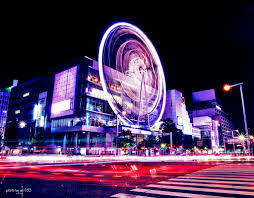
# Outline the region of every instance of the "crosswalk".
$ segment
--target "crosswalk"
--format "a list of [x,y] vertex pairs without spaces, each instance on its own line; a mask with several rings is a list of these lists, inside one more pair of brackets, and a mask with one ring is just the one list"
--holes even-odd
[[137,188],[133,189],[126,193],[120,193],[112,195],[111,197],[122,198],[140,198],[163,197],[184,197],[207,198],[230,197],[254,197],[254,164],[248,163],[233,163],[231,164],[224,164],[213,167],[188,174],[167,180],[158,182],[154,184],[150,184],[145,186],[141,188]]

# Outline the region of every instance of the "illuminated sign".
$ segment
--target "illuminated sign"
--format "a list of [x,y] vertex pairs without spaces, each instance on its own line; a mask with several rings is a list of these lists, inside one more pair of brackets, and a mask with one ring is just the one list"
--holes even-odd
[[34,110],[34,120],[36,120],[36,127],[44,127],[45,125],[46,120],[45,115],[46,117],[45,113],[46,103],[47,96],[47,92],[43,92],[39,94],[38,105],[35,105]]
[[53,95],[51,111],[51,118],[59,117],[61,116],[72,115],[74,112],[75,92],[76,86],[77,66],[75,66],[71,68],[56,74],[55,76],[54,85]]
[[35,120],[38,119],[41,107],[39,107],[41,106],[36,104],[34,107],[33,116],[34,121]]
[[55,102],[52,106],[51,113],[57,114],[63,111],[70,110],[71,106],[70,100],[66,100],[56,103]]

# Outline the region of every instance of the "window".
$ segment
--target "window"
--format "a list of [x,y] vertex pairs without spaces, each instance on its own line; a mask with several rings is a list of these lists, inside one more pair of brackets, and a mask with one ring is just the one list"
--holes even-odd
[[26,92],[28,93],[24,93],[23,96],[24,97],[26,97],[30,95],[30,92]]

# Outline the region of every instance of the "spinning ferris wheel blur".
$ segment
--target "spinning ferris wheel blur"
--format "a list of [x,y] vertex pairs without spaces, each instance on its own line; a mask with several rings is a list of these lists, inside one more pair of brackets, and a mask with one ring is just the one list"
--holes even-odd
[[[104,34],[100,46],[98,59],[100,79],[101,79],[103,89],[110,105],[115,114],[120,115],[120,120],[127,126],[150,128],[156,124],[156,122],[160,120],[164,111],[166,98],[166,89],[164,73],[159,57],[153,45],[144,33],[135,26],[128,23],[121,22],[110,26]],[[125,115],[120,114],[124,111]]]

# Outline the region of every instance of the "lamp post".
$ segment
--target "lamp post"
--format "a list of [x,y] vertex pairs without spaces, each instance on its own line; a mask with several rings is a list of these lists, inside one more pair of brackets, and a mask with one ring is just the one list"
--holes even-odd
[[[119,117],[118,119],[119,113],[117,113],[116,117],[117,115],[117,127],[116,125],[117,129],[117,133],[116,142],[117,154],[118,156],[118,142],[119,128]],[[127,112],[123,110],[121,113],[123,116],[126,116]]]
[[244,102],[243,93],[242,87],[243,83],[240,83],[232,85],[226,84],[223,86],[223,90],[227,92],[231,90],[231,88],[238,86],[240,86],[240,90],[242,105],[244,120],[245,129],[247,141],[248,153],[249,155],[250,153],[250,139],[248,131],[247,122],[246,114],[245,110],[245,106]]

